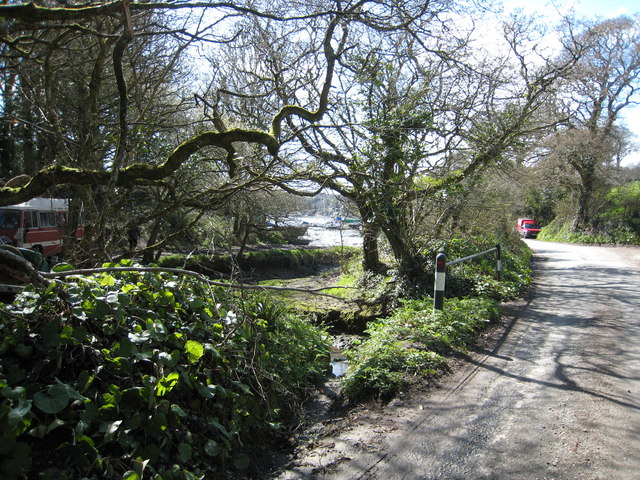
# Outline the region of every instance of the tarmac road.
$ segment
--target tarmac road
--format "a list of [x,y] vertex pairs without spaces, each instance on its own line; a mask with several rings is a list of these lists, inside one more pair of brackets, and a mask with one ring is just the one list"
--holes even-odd
[[507,332],[493,350],[482,355],[450,377],[442,387],[422,397],[390,405],[374,425],[355,426],[319,442],[307,458],[277,478],[352,479],[592,479],[613,480],[640,479],[640,248],[567,245],[528,240],[535,253],[535,290],[529,301],[519,307]]

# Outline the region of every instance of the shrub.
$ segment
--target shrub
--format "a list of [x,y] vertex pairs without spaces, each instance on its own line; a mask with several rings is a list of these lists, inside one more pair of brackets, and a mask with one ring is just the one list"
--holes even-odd
[[499,311],[496,303],[492,300],[475,298],[476,299],[450,299],[446,301],[444,311],[434,313],[432,300],[408,300],[388,318],[369,325],[367,330],[368,338],[347,353],[351,363],[350,369],[342,384],[345,396],[351,400],[357,400],[373,397],[384,399],[390,399],[415,376],[435,373],[445,365],[444,354],[454,349],[463,349],[473,341],[477,333],[487,323],[498,318]]
[[[491,298],[497,301],[506,301],[517,297],[524,286],[528,285],[531,281],[531,271],[530,267],[531,251],[514,233],[498,239],[490,235],[456,238],[445,241],[441,240],[432,242],[429,246],[428,256],[435,259],[436,254],[443,251],[447,256],[448,262],[494,248],[499,242],[501,246],[503,274],[501,280],[496,280],[496,253],[491,253],[448,267],[445,296],[463,298],[469,296],[475,296]],[[431,279],[434,272],[430,272]]]
[[571,231],[572,220],[557,218],[552,222],[543,228],[538,236],[539,240],[569,243],[596,244],[640,244],[640,235],[629,226],[612,221],[608,221],[604,223],[598,223],[587,231]]
[[245,469],[255,448],[287,418],[296,396],[325,373],[329,363],[325,333],[294,317],[262,296],[237,299],[224,290],[212,289],[191,277],[149,272],[118,272],[75,277],[64,283],[56,280],[44,291],[26,290],[11,304],[0,309],[0,477],[51,478],[142,478],[143,471],[149,478],[180,479],[214,477],[231,468]]

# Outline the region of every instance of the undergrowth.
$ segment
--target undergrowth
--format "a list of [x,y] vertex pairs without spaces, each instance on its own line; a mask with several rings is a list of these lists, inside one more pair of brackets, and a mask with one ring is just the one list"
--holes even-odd
[[348,374],[342,381],[343,392],[350,400],[355,401],[373,397],[387,400],[393,397],[415,377],[436,374],[446,363],[444,355],[452,350],[462,350],[475,340],[477,333],[488,323],[498,318],[499,312],[497,303],[491,299],[472,298],[468,299],[447,299],[443,311],[434,313],[432,299],[406,301],[390,317],[370,324],[366,332],[368,338],[347,353],[351,364]]
[[572,221],[557,218],[547,226],[543,227],[537,238],[544,241],[568,243],[595,244],[640,245],[640,234],[628,225],[622,225],[615,222],[603,222],[598,224],[583,231],[572,231]]
[[[68,277],[65,281],[54,281],[45,291],[28,287],[12,304],[0,306],[0,478],[61,478],[184,479],[229,477],[231,471],[244,471],[271,435],[284,429],[308,388],[326,375],[330,361],[326,332],[289,313],[289,308],[265,295],[234,295],[224,288],[212,288],[194,277],[155,272],[128,271]],[[467,348],[482,327],[498,317],[498,302],[513,297],[530,279],[530,250],[521,242],[503,249],[505,269],[502,280],[494,279],[494,260],[488,257],[454,269],[451,276],[463,279],[457,297],[446,299],[444,312],[434,313],[431,297],[403,300],[393,293],[393,278],[381,275],[363,275],[353,260],[343,263],[343,283],[364,292],[367,305],[395,298],[397,309],[368,325],[367,338],[349,352],[350,369],[342,384],[347,399],[390,398],[418,376],[434,375],[444,367],[446,353]],[[467,239],[442,245],[452,259],[491,246],[490,239]],[[259,262],[271,263],[277,255],[261,255]],[[315,253],[308,257],[291,255],[292,261],[321,257]],[[170,260],[184,267],[184,257]],[[113,266],[133,266],[129,260]]]
[[[499,317],[499,302],[515,299],[532,279],[530,266],[531,252],[525,243],[515,237],[503,239],[502,248],[503,273],[500,279],[496,279],[496,261],[494,252],[448,268],[447,279],[446,299],[443,311],[433,312],[433,298],[425,295],[410,300],[398,298],[396,307],[389,316],[369,325],[365,333],[366,339],[347,352],[350,362],[350,368],[342,383],[344,395],[352,402],[370,398],[390,399],[415,378],[437,374],[446,364],[446,354],[454,350],[463,350],[474,341],[478,333],[488,323]],[[446,252],[448,260],[452,260],[490,249],[495,246],[495,240],[489,237],[475,237],[430,242],[428,256],[435,258],[436,252]]]
[[[146,272],[116,272],[74,277],[52,283],[44,292],[27,288],[12,304],[0,306],[0,478],[74,479],[78,478],[167,479],[217,478],[233,470],[247,470],[260,445],[286,423],[301,393],[325,374],[329,363],[326,333],[287,313],[284,307],[263,296],[235,296],[222,289],[212,289],[192,277]],[[128,260],[116,266],[131,266]]]

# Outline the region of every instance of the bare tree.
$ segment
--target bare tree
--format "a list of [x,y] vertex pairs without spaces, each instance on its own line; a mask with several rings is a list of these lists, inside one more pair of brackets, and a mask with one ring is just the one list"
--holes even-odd
[[[637,16],[633,18],[623,17],[593,23],[578,23],[567,19],[566,29],[576,40],[576,46],[585,51],[575,68],[565,80],[557,98],[566,113],[566,120],[556,136],[552,155],[564,162],[575,175],[574,190],[576,194],[576,207],[573,225],[573,230],[580,230],[588,226],[595,211],[593,204],[598,185],[604,180],[606,170],[619,163],[629,144],[619,123],[622,110],[640,102],[640,30]],[[580,34],[572,34],[579,29]]]
[[475,182],[484,169],[505,159],[518,157],[527,142],[553,126],[558,121],[535,113],[544,108],[554,93],[559,79],[572,67],[577,56],[554,59],[537,56],[532,63],[532,55],[537,55],[531,33],[520,20],[505,26],[505,36],[511,55],[503,59],[479,57],[467,35],[453,36],[445,23],[438,31],[438,14],[447,19],[448,10],[432,12],[428,31],[406,31],[394,37],[385,34],[364,42],[344,57],[351,75],[341,77],[339,106],[327,114],[331,122],[313,125],[311,129],[299,129],[297,135],[305,150],[317,159],[318,167],[313,177],[319,184],[329,186],[355,202],[364,221],[365,267],[374,270],[380,268],[376,240],[378,233],[383,233],[390,245],[398,265],[400,274],[408,286],[416,285],[427,261],[422,255],[422,241],[425,221],[440,208],[437,223],[457,213],[455,208],[442,211],[441,206],[451,200],[453,192]]

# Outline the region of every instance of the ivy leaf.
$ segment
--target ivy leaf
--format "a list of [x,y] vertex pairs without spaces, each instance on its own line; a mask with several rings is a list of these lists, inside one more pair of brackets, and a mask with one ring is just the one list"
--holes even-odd
[[75,268],[74,266],[68,263],[57,263],[52,269],[53,272],[62,272],[74,270]]
[[32,451],[26,442],[17,442],[14,447],[11,453],[12,458],[8,461],[4,461],[2,465],[4,474],[7,476],[3,478],[11,478],[26,477],[26,473],[30,470],[32,462]]
[[204,302],[201,298],[197,298],[192,300],[189,302],[189,308],[191,308],[193,310],[197,310],[203,307],[204,306]]
[[208,440],[205,444],[204,449],[205,453],[211,457],[215,457],[221,454],[224,450],[224,449],[217,444],[218,443],[213,440]]
[[158,355],[158,362],[164,365],[169,365],[173,362],[173,358],[171,354],[167,352],[159,352]]
[[57,378],[55,378],[57,384],[60,388],[64,388],[67,392],[68,396],[70,400],[78,400],[84,402],[89,401],[89,398],[84,396],[70,384],[67,384],[61,381]]
[[10,428],[15,428],[19,423],[31,410],[32,403],[31,400],[27,400],[19,399],[18,406],[14,408],[8,413],[7,420]]
[[200,343],[196,341],[192,340],[188,340],[185,345],[185,349],[188,359],[191,363],[195,363],[203,356],[204,352],[204,346]]
[[233,462],[235,467],[240,470],[245,470],[249,467],[250,463],[251,463],[249,458],[247,455],[241,454],[235,458]]
[[163,396],[170,392],[174,388],[177,383],[179,379],[179,373],[173,372],[168,375],[160,379],[157,386],[156,391],[156,396]]
[[179,458],[182,462],[186,462],[190,460],[192,456],[192,448],[190,444],[182,442],[178,446]]
[[119,292],[109,292],[106,297],[105,301],[110,304],[115,304],[119,303]]
[[148,459],[144,460],[134,460],[133,463],[134,468],[135,472],[139,475],[139,479],[143,477],[143,473],[147,465],[150,461],[151,460]]
[[221,424],[215,420],[212,419],[208,422],[210,426],[214,427],[228,439],[231,439],[232,436],[226,428]]
[[125,472],[122,478],[122,480],[140,480],[141,477],[140,477],[138,473],[132,470],[128,470],[130,471]]
[[148,342],[151,338],[151,334],[150,332],[145,330],[139,333],[130,332],[128,335],[129,340],[133,343],[138,343],[136,344],[144,343]]
[[17,386],[14,390],[9,387],[5,387],[0,390],[0,393],[2,396],[11,400],[16,400],[24,398],[26,395],[26,388],[22,386]]
[[106,442],[113,440],[118,429],[122,423],[122,420],[117,420],[106,425],[105,434],[104,438]]
[[171,407],[171,411],[177,416],[183,418],[187,417],[187,413],[178,405],[176,404],[172,404]]
[[54,320],[44,324],[41,330],[42,339],[45,344],[50,347],[55,347],[59,345],[60,341],[60,332],[61,328],[59,321]]
[[216,393],[216,386],[214,385],[206,385],[202,383],[198,382],[195,383],[196,388],[201,395],[206,399],[210,399],[214,397]]
[[114,286],[116,282],[115,278],[110,275],[106,274],[101,278],[100,278],[99,282],[101,286]]
[[38,392],[34,395],[33,400],[36,407],[45,413],[54,414],[58,413],[67,407],[70,397],[69,392],[65,385],[61,383],[53,384],[45,391]]

